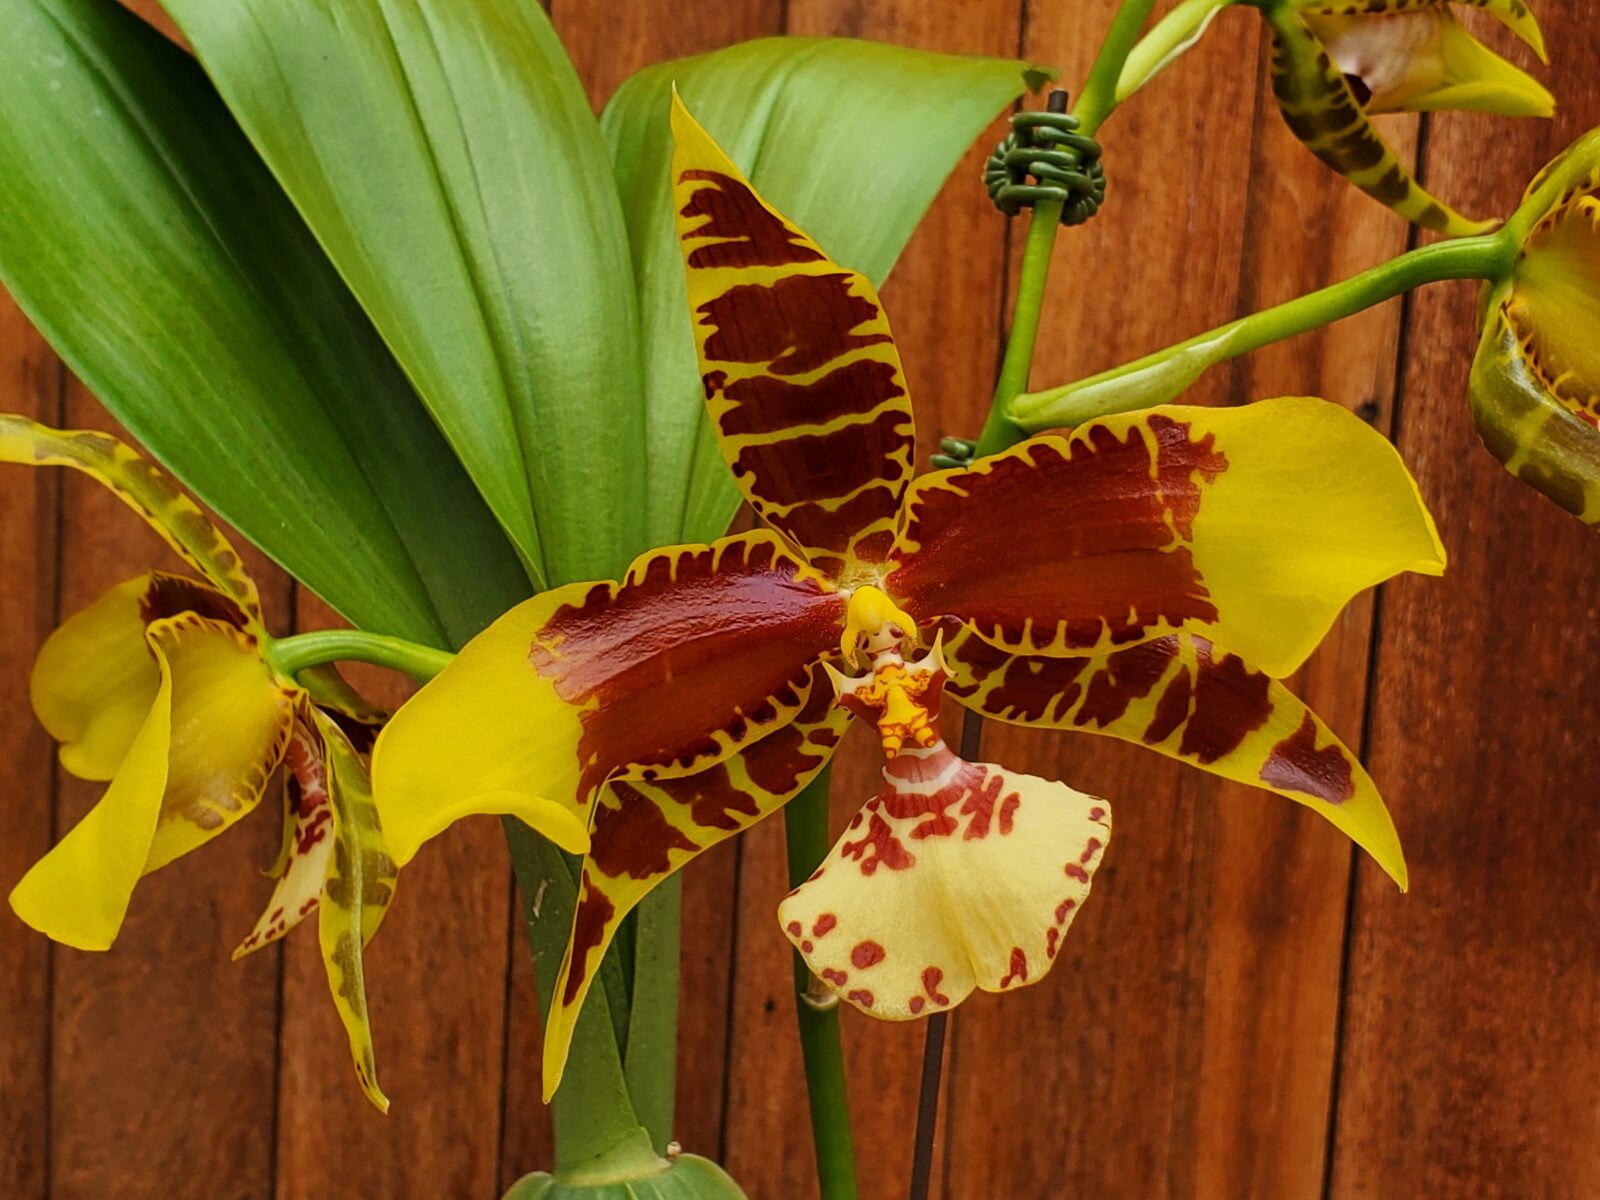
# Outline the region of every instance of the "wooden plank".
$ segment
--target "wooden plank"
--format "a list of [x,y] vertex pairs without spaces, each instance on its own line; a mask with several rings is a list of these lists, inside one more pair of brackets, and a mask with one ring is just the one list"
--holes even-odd
[[[1006,128],[1000,120],[974,144],[921,225],[884,289],[884,305],[891,316],[917,409],[921,466],[945,434],[976,435],[986,411],[1000,346],[996,321],[1004,291],[1005,223],[990,205],[981,185],[982,160]],[[801,1196],[813,1193],[815,1177],[801,1063],[795,1038],[791,957],[773,914],[787,887],[781,822],[773,819],[743,837],[735,995],[731,1015],[727,1166],[752,1196]],[[848,1011],[843,1018],[862,1195],[876,1197],[902,1195],[909,1175],[924,1031],[923,1023],[889,1024]],[[1015,0],[997,0],[938,7],[907,0],[886,0],[867,7],[838,0],[790,0],[786,33],[859,36],[941,51],[1015,56],[1021,8]],[[880,785],[881,752],[863,730],[853,730],[835,772],[832,818],[836,832]],[[954,739],[960,726],[948,719],[946,729]]]
[[[433,841],[406,870],[383,928],[367,952],[368,992],[382,1086],[393,1104],[387,1118],[370,1107],[355,1081],[315,936],[287,938],[284,963],[277,1194],[283,1200],[320,1200],[328,1196],[421,1197],[497,1195],[507,964],[505,930],[510,901],[508,868],[498,821],[481,818],[460,824]],[[396,706],[413,690],[409,681],[393,673],[352,664],[345,673],[374,702]],[[344,624],[322,601],[301,588],[296,611],[300,629],[327,628]]]
[[[1363,871],[1355,909],[1330,1195],[1337,1197],[1438,1196],[1576,1198],[1600,1195],[1600,942],[1600,875],[1594,868],[1600,837],[1600,760],[1594,732],[1600,721],[1600,632],[1593,613],[1600,566],[1593,534],[1499,470],[1473,436],[1465,400],[1478,290],[1462,283],[1427,290],[1413,304],[1400,410],[1401,446],[1435,512],[1453,561],[1443,581],[1408,581],[1386,593],[1371,748],[1374,769],[1405,802],[1397,816],[1411,853],[1413,892],[1400,898]],[[1452,114],[1431,120],[1425,162],[1429,186],[1473,214],[1509,211],[1530,175],[1573,137],[1600,121],[1600,92],[1592,72],[1600,35],[1583,6],[1539,7],[1553,62],[1543,75],[1559,96],[1561,110],[1551,125]]]
[[[8,891],[53,841],[53,745],[32,714],[26,685],[34,653],[55,623],[59,478],[55,472],[0,467],[0,572],[8,583],[0,592],[0,796],[4,796],[6,837],[0,843],[0,886]],[[43,1200],[48,1188],[50,984],[50,943],[8,913],[0,921],[0,1148],[0,1195],[25,1200]],[[0,291],[0,410],[21,413],[48,423],[58,419],[64,373],[58,361],[10,299]]]
[[[1181,1015],[1186,1069],[1172,1131],[1172,1192],[1182,1195],[1318,1197],[1323,1181],[1352,850],[1349,842],[1309,811],[1244,787],[1224,786],[1199,817],[1211,826],[1209,852],[1196,865],[1192,910],[1203,925],[1195,949],[1204,956],[1199,986]],[[1408,226],[1323,168],[1290,133],[1266,90],[1258,108],[1240,311],[1261,309],[1358,272],[1405,249]],[[1236,363],[1229,398],[1237,403],[1286,394],[1316,394],[1354,409],[1384,432],[1390,429],[1401,307],[1396,301],[1324,331],[1267,349]],[[1291,687],[1354,747],[1361,745],[1372,632],[1372,596],[1357,598]],[[1404,162],[1413,161],[1417,120],[1386,118],[1383,131]],[[1405,805],[1396,780],[1378,779],[1394,804]]]
[[[279,968],[276,951],[269,949],[235,965],[229,953],[253,925],[271,890],[261,873],[276,853],[281,825],[271,805],[215,842],[140,883],[116,947],[102,956],[62,949],[55,952],[50,1108],[51,1194],[61,1200],[94,1197],[172,1197],[261,1196],[270,1191]],[[187,568],[111,494],[83,476],[62,478],[61,612],[79,611],[114,584],[155,566],[186,572]],[[270,625],[287,626],[289,581],[239,540],[248,566],[259,582]],[[60,775],[58,832],[78,820],[104,789]],[[75,380],[68,388],[65,423],[121,432]]]

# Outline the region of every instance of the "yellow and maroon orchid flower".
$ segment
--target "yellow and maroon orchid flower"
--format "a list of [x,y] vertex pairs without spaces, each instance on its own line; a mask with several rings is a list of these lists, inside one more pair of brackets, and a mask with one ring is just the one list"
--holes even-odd
[[1440,572],[1444,554],[1412,481],[1389,443],[1345,410],[1313,399],[1282,399],[1235,410],[1172,407],[1094,421],[1065,436],[1040,435],[971,467],[913,479],[914,425],[905,375],[875,291],[767,204],[679,103],[674,103],[674,198],[710,418],[723,456],[768,529],[641,555],[618,582],[576,583],[547,592],[506,613],[393,717],[374,754],[375,791],[394,855],[403,866],[425,839],[468,812],[515,813],[585,857],[570,945],[552,996],[544,1056],[547,1095],[559,1081],[576,1015],[620,919],[652,888],[698,854],[780,808],[827,764],[852,713],[874,721],[888,759],[883,793],[866,804],[821,871],[783,904],[784,926],[821,978],[853,1004],[879,1016],[915,1016],[978,989],[999,990],[1042,978],[1110,835],[1110,806],[1059,784],[956,758],[935,726],[940,687],[986,717],[1117,736],[1309,805],[1365,847],[1403,887],[1406,875],[1392,821],[1357,758],[1273,678],[1297,669],[1353,594],[1401,571]]
[[1508,470],[1590,525],[1600,524],[1600,129],[1581,137],[1535,179],[1505,230],[1521,247],[1509,276],[1488,288],[1483,333],[1472,369],[1470,391],[1475,424],[1488,449]]
[[365,704],[330,667],[302,672],[304,684],[275,670],[257,588],[228,539],[164,471],[115,438],[96,431],[61,431],[0,414],[0,462],[69,467],[91,475],[147,521],[202,579],[153,571],[120,584],[57,628],[38,654],[31,682],[32,703],[43,726],[61,743],[60,762],[73,775],[109,784],[100,801],[16,884],[9,901],[22,920],[57,941],[84,950],[105,950],[116,940],[137,881],[205,844],[251,812],[276,782],[284,804],[285,837],[274,873],[278,881],[261,919],[235,952],[236,959],[281,937],[315,910],[333,999],[346,1029],[358,1078],[371,1101],[386,1112],[388,1103],[379,1088],[365,1000],[362,950],[378,927],[393,895],[396,870],[384,846],[363,754],[386,714]]
[[1494,15],[1545,61],[1545,51],[1539,26],[1524,0],[1258,0],[1273,33],[1271,72],[1275,93],[1287,125],[1315,155],[1366,193],[1408,219],[1431,230],[1460,235],[1487,231],[1497,222],[1467,219],[1428,193],[1411,176],[1367,118],[1376,114],[1406,111],[1472,110],[1512,116],[1551,116],[1555,102],[1543,85],[1481,44],[1456,18],[1452,5],[1481,8]]

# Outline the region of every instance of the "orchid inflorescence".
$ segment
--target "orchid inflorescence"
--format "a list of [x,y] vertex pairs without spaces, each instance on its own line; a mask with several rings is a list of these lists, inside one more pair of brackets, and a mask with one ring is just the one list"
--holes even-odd
[[[68,772],[108,786],[96,806],[15,886],[10,903],[24,921],[65,945],[104,950],[116,939],[138,880],[207,843],[273,797],[284,829],[268,902],[234,957],[271,945],[315,912],[330,987],[365,1095],[385,1111],[367,1014],[363,952],[390,907],[398,876],[428,841],[465,816],[513,815],[579,862],[565,952],[545,999],[544,1096],[560,1087],[585,1003],[628,914],[687,863],[818,787],[856,717],[875,732],[883,775],[824,859],[779,902],[776,922],[810,973],[810,1001],[903,1021],[1041,981],[1053,965],[1111,844],[1113,801],[955,752],[939,729],[945,699],[975,719],[1109,736],[1305,805],[1351,839],[1403,890],[1408,877],[1394,821],[1357,756],[1285,686],[1355,595],[1401,573],[1441,574],[1447,555],[1416,484],[1389,441],[1340,405],[1299,396],[1222,409],[1168,404],[1213,363],[1382,299],[1372,279],[1349,281],[1100,375],[1045,392],[1000,396],[982,440],[950,439],[921,476],[910,386],[875,286],[767,200],[671,87],[671,159],[661,188],[679,256],[666,252],[674,297],[681,269],[703,400],[710,437],[760,528],[646,551],[615,578],[555,585],[507,610],[441,667],[437,650],[372,659],[431,679],[393,715],[362,700],[323,656],[274,638],[238,550],[164,470],[112,436],[0,415],[0,461],[86,472],[147,520],[196,575],[153,570],[124,582],[60,626],[38,653],[31,699]],[[1481,438],[1507,469],[1592,526],[1600,515],[1600,130],[1580,139],[1541,173],[1505,225],[1466,218],[1418,185],[1369,119],[1387,112],[1459,109],[1548,117],[1550,93],[1471,34],[1455,10],[1483,8],[1542,59],[1540,28],[1520,0],[1182,0],[1120,64],[1105,110],[1151,81],[1235,2],[1257,9],[1270,30],[1273,91],[1293,134],[1355,186],[1420,226],[1464,238],[1394,260],[1434,275],[1395,273],[1384,287],[1471,276],[1487,281],[1469,399]],[[1061,99],[1048,114],[1018,114],[988,178],[1004,211],[1048,200],[1068,225],[1092,214],[1106,194],[1099,145]],[[665,217],[638,206],[635,254]],[[651,349],[670,342],[670,321],[652,318]],[[536,539],[517,545],[537,585]],[[659,300],[657,263],[640,285]]]

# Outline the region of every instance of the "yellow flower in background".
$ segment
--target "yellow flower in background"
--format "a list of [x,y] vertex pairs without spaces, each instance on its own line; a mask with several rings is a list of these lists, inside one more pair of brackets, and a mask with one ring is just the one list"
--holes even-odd
[[137,881],[205,844],[253,810],[276,782],[284,804],[284,843],[273,872],[278,882],[260,920],[235,953],[236,957],[273,942],[315,910],[332,994],[348,1035],[358,1077],[371,1102],[386,1112],[389,1103],[377,1085],[361,955],[392,900],[397,871],[384,846],[362,753],[369,749],[385,714],[365,704],[330,667],[301,672],[303,683],[274,669],[257,588],[228,540],[164,471],[115,438],[95,431],[58,431],[13,415],[0,415],[0,462],[71,467],[97,479],[143,517],[204,579],[152,571],[118,585],[55,631],[39,652],[31,682],[32,703],[43,726],[61,743],[60,762],[72,775],[109,784],[100,801],[16,884],[9,901],[22,920],[58,942],[85,950],[107,950],[118,935]]
[[1504,231],[1520,248],[1508,278],[1489,287],[1484,308],[1483,332],[1471,373],[1470,392],[1475,424],[1487,447],[1508,470],[1590,525],[1600,523],[1600,129],[1581,137],[1535,179]]
[[[1465,218],[1417,184],[1367,118],[1382,113],[1467,110],[1514,116],[1549,117],[1555,102],[1544,86],[1479,42],[1459,21],[1449,0],[1264,0],[1259,4],[1273,32],[1271,71],[1275,94],[1288,127],[1316,156],[1369,195],[1420,226],[1455,235],[1485,232],[1497,223]],[[1534,16],[1522,0],[1456,0],[1491,13],[1545,60],[1542,36]]]

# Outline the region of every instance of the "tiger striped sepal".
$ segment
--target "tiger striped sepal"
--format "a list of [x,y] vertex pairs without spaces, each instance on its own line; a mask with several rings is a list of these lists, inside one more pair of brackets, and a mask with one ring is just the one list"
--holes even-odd
[[1489,450],[1507,469],[1589,525],[1600,524],[1600,341],[1595,332],[1600,329],[1600,130],[1583,137],[1536,178],[1508,230],[1521,238],[1521,251],[1509,278],[1493,288],[1487,303],[1485,326],[1469,380],[1475,425]]
[[548,1102],[560,1083],[577,1017],[603,956],[623,918],[657,885],[705,850],[745,830],[792,799],[829,761],[849,721],[849,714],[834,705],[832,689],[816,667],[808,701],[791,723],[698,774],[650,782],[617,780],[601,791],[596,805],[590,850],[583,864],[573,930],[551,1000],[543,1047],[544,1096]]
[[1357,757],[1288,689],[1242,659],[1195,635],[1164,636],[1130,647],[1092,655],[1057,657],[1009,655],[968,630],[952,625],[945,642],[949,695],[983,715],[1015,724],[1103,734],[1140,745],[1228,779],[1270,790],[1313,809],[1361,846],[1405,890],[1408,876],[1400,844],[1389,812]]
[[1273,37],[1271,68],[1274,90],[1286,123],[1317,157],[1373,198],[1420,226],[1454,235],[1485,232],[1497,223],[1466,218],[1419,186],[1367,118],[1380,113],[1404,111],[1473,110],[1512,116],[1551,116],[1555,101],[1541,84],[1478,42],[1459,22],[1449,6],[1457,1],[1492,12],[1543,58],[1544,49],[1537,23],[1522,0],[1261,0]]
[[914,424],[908,391],[890,327],[874,289],[864,276],[832,263],[818,245],[763,200],[674,94],[672,181],[677,224],[708,411],[722,453],[745,497],[764,520],[795,542],[816,569],[844,581],[885,558],[895,535],[901,500],[913,472]]
[[380,737],[373,767],[386,833],[396,860],[404,866],[423,842],[463,815],[513,813],[573,854],[587,851],[594,796],[613,779],[653,781],[696,774],[790,723],[811,698],[811,662],[838,644],[845,599],[767,530],[699,544],[652,551],[636,559],[620,582],[579,583],[548,591],[514,608],[469,643],[449,666],[399,710]]
[[337,721],[303,700],[298,706],[293,734],[285,756],[289,836],[272,895],[255,927],[233,952],[235,960],[278,940],[314,912],[318,914],[319,940],[332,999],[345,1030],[356,1074],[366,1096],[379,1111],[387,1113],[390,1103],[378,1084],[374,1046],[366,998],[363,951],[377,931],[393,899],[398,871],[386,848],[372,795],[367,766]]
[[259,593],[236,550],[171,476],[156,464],[113,436],[94,430],[61,430],[41,425],[16,414],[0,414],[0,462],[37,466],[60,466],[80,471],[97,480],[144,519],[184,560],[204,575],[217,590],[239,607],[252,631],[263,632]]
[[1040,435],[967,468],[920,477],[908,495],[908,516],[883,588],[921,623],[957,616],[1002,650],[1057,656],[1099,651],[1189,630],[1228,645],[1276,677],[1298,668],[1352,596],[1401,571],[1440,574],[1445,554],[1415,484],[1390,442],[1343,408],[1316,399],[1280,398],[1231,409],[1173,406],[1095,420],[1065,437]]

